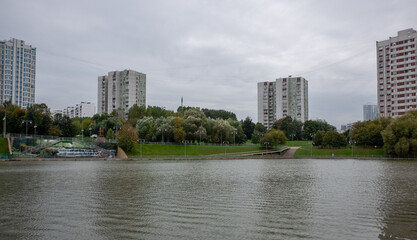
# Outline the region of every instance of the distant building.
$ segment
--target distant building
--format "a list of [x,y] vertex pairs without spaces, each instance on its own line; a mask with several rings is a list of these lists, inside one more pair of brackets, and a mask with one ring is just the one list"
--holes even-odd
[[16,39],[12,39],[8,41],[0,41],[0,102],[11,101],[11,103],[19,106],[25,108],[35,103],[35,86],[36,64],[36,49],[30,45],[26,45],[24,41]]
[[395,117],[403,115],[408,111],[413,109],[417,109],[417,96],[416,72],[417,68],[416,61],[416,45],[417,33],[414,29],[410,28],[398,32],[398,35],[383,41],[376,42],[377,61],[378,101],[378,108],[379,116],[384,117]]
[[344,131],[351,130],[353,127],[353,123],[349,123],[347,124],[341,125],[341,132],[346,132]]
[[376,104],[368,103],[364,105],[363,106],[363,119],[364,121],[373,120],[377,118],[378,118],[378,106]]
[[[81,102],[80,104],[76,104],[76,106],[70,106],[61,111],[62,114],[67,116],[71,118],[78,117],[93,117],[95,113],[95,106],[93,103],[89,102]],[[55,113],[59,113],[59,110],[55,110],[58,111]]]
[[286,78],[280,78],[273,82],[262,82],[258,83],[258,122],[262,123],[266,128],[271,129],[272,125],[276,120],[290,116],[294,119],[303,122],[308,121],[308,81],[301,77],[290,77]]
[[81,102],[80,104],[76,104],[74,111],[75,118],[76,117],[93,117],[95,113],[95,106],[93,103],[89,102]]
[[117,71],[109,72],[107,76],[98,76],[98,98],[97,105],[98,103],[97,113],[101,114],[104,113],[110,113],[115,110],[122,110],[126,117],[129,109],[135,104],[139,106],[146,106],[146,75],[142,73],[130,70],[126,70],[122,71]]
[[74,118],[75,116],[75,107],[71,106],[70,106],[66,108],[65,108],[62,113],[65,116],[69,116],[67,117]]

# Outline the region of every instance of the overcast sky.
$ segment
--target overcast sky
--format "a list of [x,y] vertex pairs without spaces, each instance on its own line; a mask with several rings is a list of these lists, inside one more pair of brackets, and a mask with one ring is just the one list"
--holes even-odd
[[397,35],[397,31],[408,28],[417,29],[417,0],[343,1],[301,1],[287,0],[222,1],[164,0],[140,1],[96,1],[76,0],[66,1],[0,0],[0,40],[18,38],[37,48],[36,103],[45,103],[52,109],[61,109],[85,101],[97,102],[97,78],[111,71],[129,69],[145,73],[147,77],[147,105],[159,106],[176,111],[183,95],[184,105],[227,110],[236,113],[239,120],[249,116],[257,123],[257,82],[270,81],[290,75],[305,77],[309,83],[309,119],[324,119],[339,129],[340,124],[362,120],[362,105],[368,102],[376,103],[376,42]]

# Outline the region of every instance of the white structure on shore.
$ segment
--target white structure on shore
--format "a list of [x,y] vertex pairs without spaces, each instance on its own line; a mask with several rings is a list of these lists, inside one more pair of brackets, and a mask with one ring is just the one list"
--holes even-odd
[[289,116],[298,121],[305,122],[308,118],[308,81],[301,77],[291,77],[285,78],[280,78],[273,82],[258,82],[258,122],[262,123],[267,129],[271,129],[273,123],[277,120]]
[[146,106],[146,75],[142,73],[130,70],[126,70],[122,71],[117,71],[109,72],[107,76],[98,76],[98,105],[97,114],[110,113],[115,110],[120,110],[127,116],[128,111],[135,103],[139,106]]

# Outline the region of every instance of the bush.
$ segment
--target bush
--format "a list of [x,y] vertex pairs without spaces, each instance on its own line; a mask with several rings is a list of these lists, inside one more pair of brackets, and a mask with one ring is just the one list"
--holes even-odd
[[136,129],[129,124],[127,123],[123,125],[117,134],[117,139],[119,147],[121,147],[124,151],[129,152],[133,149],[134,145],[137,141],[138,139],[138,135]]

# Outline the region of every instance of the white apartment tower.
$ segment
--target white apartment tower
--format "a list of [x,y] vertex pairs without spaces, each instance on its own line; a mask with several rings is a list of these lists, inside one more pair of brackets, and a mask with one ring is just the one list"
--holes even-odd
[[377,62],[378,110],[380,117],[395,117],[403,115],[409,110],[416,109],[417,102],[416,65],[416,43],[417,33],[414,29],[410,28],[398,32],[398,36],[392,37],[383,41],[376,42]]
[[27,108],[30,105],[34,104],[35,100],[35,86],[36,64],[36,49],[29,45],[26,45],[24,41],[16,39],[12,39],[8,41],[0,41],[0,102],[11,101],[11,103],[19,106],[23,108]]
[[290,116],[294,119],[303,122],[308,121],[308,81],[301,77],[290,77],[286,78],[280,78],[273,82],[262,82],[258,83],[258,122],[262,123],[266,128],[271,129],[272,125],[276,120]]
[[273,124],[277,118],[276,117],[276,82],[259,82],[258,85],[258,122],[262,123],[267,129],[271,129]]
[[135,104],[139,106],[146,106],[146,76],[145,74],[130,70],[126,70],[122,71],[117,71],[109,72],[107,76],[98,76],[98,101],[97,114],[110,113],[114,110],[122,110],[126,115],[129,109]]

